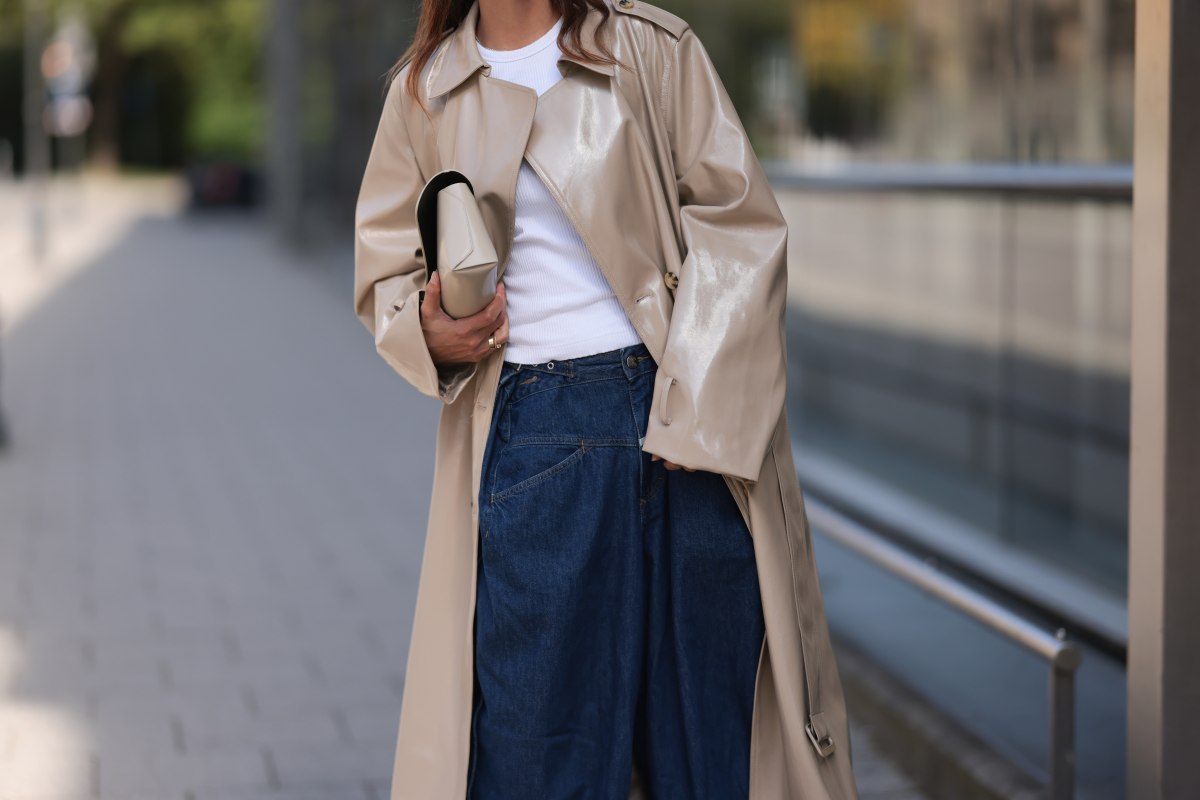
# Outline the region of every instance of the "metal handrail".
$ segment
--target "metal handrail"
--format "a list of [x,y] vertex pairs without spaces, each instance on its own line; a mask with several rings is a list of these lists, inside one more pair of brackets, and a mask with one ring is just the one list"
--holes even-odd
[[819,500],[806,495],[805,506],[810,525],[831,540],[850,549],[911,584],[943,601],[1045,659],[1051,666],[1049,689],[1050,710],[1049,787],[1052,800],[1067,800],[1074,796],[1075,728],[1075,673],[1082,659],[1082,652],[1074,643],[1066,639],[1066,631],[1062,627],[1052,634],[955,578],[939,570],[934,564],[924,561]]
[[1022,195],[1034,198],[1043,198],[1131,202],[1133,190],[1133,167],[1127,164],[1104,165],[1068,164],[905,164],[901,163],[873,164],[857,163],[824,168],[801,166],[791,162],[763,160],[763,166],[769,180],[776,188],[810,190],[952,193],[994,195]]

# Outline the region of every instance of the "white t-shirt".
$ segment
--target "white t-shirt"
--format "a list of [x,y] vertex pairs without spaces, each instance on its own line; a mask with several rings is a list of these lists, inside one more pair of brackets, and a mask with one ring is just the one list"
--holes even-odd
[[[524,158],[518,173],[515,202],[515,231],[512,249],[502,277],[507,293],[510,336],[504,359],[517,363],[538,363],[593,354],[640,343],[640,339],[600,269],[565,213]],[[515,50],[495,51],[478,44],[481,55],[491,66],[490,76],[533,88],[539,96],[563,77],[557,63],[562,51],[556,45],[562,17],[536,41]]]

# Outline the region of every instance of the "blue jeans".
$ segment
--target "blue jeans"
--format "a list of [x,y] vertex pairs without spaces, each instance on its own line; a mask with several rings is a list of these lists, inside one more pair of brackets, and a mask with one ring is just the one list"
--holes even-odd
[[503,364],[484,461],[479,502],[480,537],[475,632],[475,687],[467,797],[476,800],[627,799],[634,761],[652,798],[732,800],[748,796],[750,734],[757,667],[764,630],[752,540],[735,501],[719,473],[668,469],[642,450],[657,365],[643,343],[585,357],[533,365]]

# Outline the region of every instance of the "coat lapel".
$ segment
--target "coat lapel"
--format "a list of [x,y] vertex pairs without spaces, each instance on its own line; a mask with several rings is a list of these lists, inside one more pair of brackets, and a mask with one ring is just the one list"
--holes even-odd
[[[511,251],[515,220],[515,196],[517,176],[538,114],[539,99],[533,89],[490,76],[490,67],[482,56],[475,40],[480,8],[475,0],[458,27],[448,35],[445,45],[436,54],[427,80],[430,99],[445,97],[445,106],[439,128],[438,151],[442,169],[459,169],[471,179],[486,226],[495,244],[499,261],[498,277],[502,277]],[[608,79],[616,73],[612,64],[597,64],[565,54],[558,60],[566,81],[594,83],[572,75],[571,64]],[[601,13],[590,7],[579,32],[581,44],[589,52],[598,52],[598,29],[602,19]],[[559,112],[569,117],[579,117],[583,106],[567,107],[558,102]],[[574,86],[555,87],[555,95],[570,94]]]
[[[499,262],[498,277],[502,275],[511,250],[515,220],[514,208],[517,178],[536,110],[536,96],[531,89],[480,75],[476,90],[456,92],[447,100],[438,147],[443,169],[453,168],[462,172],[471,180],[483,219],[495,246]],[[488,135],[480,135],[480,130],[488,130]]]

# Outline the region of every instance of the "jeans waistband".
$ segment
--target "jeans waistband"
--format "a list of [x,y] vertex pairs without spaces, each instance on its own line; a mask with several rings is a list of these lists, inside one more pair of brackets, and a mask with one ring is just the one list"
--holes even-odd
[[645,344],[640,342],[636,344],[584,356],[530,364],[505,361],[501,373],[512,373],[532,370],[549,374],[571,376],[594,369],[614,366],[624,368],[630,375],[634,370],[639,372],[648,364],[653,367],[657,366]]

